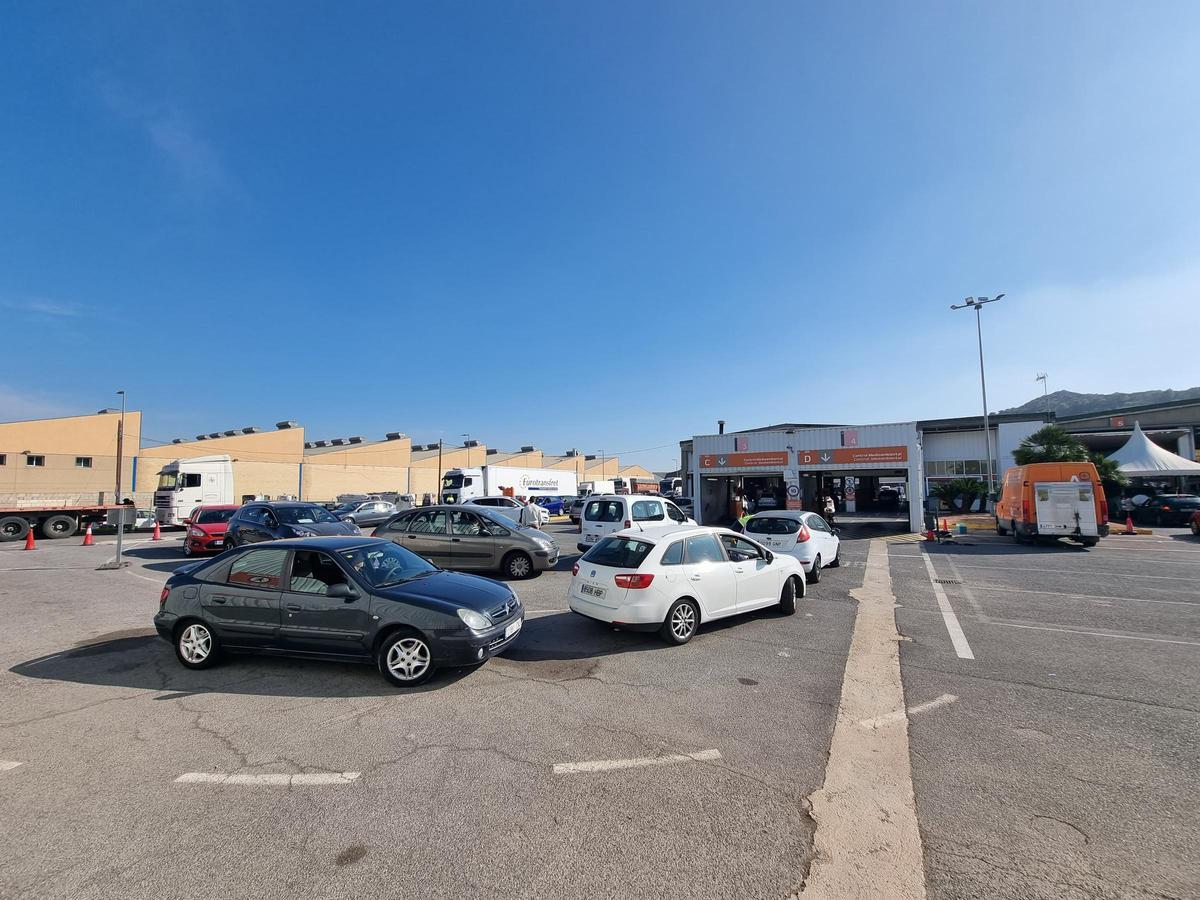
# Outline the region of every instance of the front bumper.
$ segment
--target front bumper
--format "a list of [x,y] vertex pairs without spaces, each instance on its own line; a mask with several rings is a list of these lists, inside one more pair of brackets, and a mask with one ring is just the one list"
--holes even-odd
[[185,537],[185,546],[194,553],[200,553],[209,552],[218,553],[222,551],[227,547],[226,536],[222,534],[213,536],[206,536],[202,538],[189,535]]
[[[439,636],[435,650],[435,663],[444,666],[459,666],[479,664],[507,650],[516,644],[524,629],[525,614],[522,606],[517,615],[483,632],[477,632],[464,629],[460,632]],[[518,620],[522,626],[511,636],[505,637],[505,630]]]

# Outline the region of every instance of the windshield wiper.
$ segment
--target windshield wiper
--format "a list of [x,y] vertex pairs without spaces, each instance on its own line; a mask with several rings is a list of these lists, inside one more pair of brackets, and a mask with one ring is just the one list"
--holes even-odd
[[411,576],[382,583],[376,586],[378,588],[384,588],[410,582],[434,574],[438,569],[421,572]]

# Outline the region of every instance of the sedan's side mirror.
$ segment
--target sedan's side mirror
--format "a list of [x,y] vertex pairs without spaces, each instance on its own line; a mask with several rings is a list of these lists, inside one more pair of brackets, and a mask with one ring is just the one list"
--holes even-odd
[[182,523],[186,525],[191,525],[193,522],[192,518],[189,517],[185,517],[187,518],[182,519]]
[[349,585],[345,583],[337,583],[339,584],[330,585],[327,590],[327,596],[331,598],[339,598],[344,599],[347,603],[357,599],[358,593]]
[[773,562],[774,558],[774,554],[769,551],[765,551],[765,560],[769,563]]

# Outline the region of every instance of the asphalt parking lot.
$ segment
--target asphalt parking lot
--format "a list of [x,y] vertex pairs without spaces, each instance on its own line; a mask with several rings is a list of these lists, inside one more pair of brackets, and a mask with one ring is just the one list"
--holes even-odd
[[[2,647],[0,759],[21,764],[3,772],[2,819],[11,825],[0,839],[0,895],[9,896],[136,897],[193,896],[584,896],[785,894],[801,885],[812,840],[804,800],[822,781],[854,612],[848,594],[862,550],[852,542],[841,570],[830,570],[795,617],[763,612],[709,628],[687,646],[672,649],[653,636],[616,632],[566,611],[565,594],[574,553],[574,530],[558,537],[567,554],[556,570],[516,585],[530,615],[518,647],[481,667],[440,673],[428,687],[407,694],[393,689],[371,667],[239,656],[207,672],[186,672],[149,626],[163,580],[182,559],[177,540],[132,545],[127,571],[94,571],[111,553],[111,539],[90,548],[45,541],[35,554],[3,547],[0,599],[6,622]],[[335,774],[361,773],[347,783],[259,785],[176,782],[184,773]],[[585,772],[562,771],[572,763],[700,755],[663,765]]]
[[[904,695],[899,709],[849,734],[853,745],[896,734],[905,738],[903,782],[919,826],[925,888],[934,897],[1197,897],[1200,655],[1200,545],[1180,533],[1105,540],[1098,549],[1020,547],[985,534],[933,547],[887,536],[889,528],[868,521],[846,528],[842,567],[828,571],[793,618],[766,611],[709,626],[685,647],[670,648],[653,636],[616,632],[565,611],[575,530],[550,526],[566,553],[557,570],[515,585],[530,613],[518,646],[479,668],[445,671],[416,692],[395,691],[371,667],[243,656],[201,673],[184,670],[150,626],[161,584],[183,559],[176,534],[157,544],[135,537],[124,571],[96,571],[113,550],[111,537],[88,549],[76,541],[42,542],[35,553],[1,546],[0,738],[0,897],[485,896],[592,896],[786,897],[802,890],[811,863],[837,855],[814,832],[837,833],[833,818],[810,804],[842,759],[851,675],[872,572],[890,576]],[[860,859],[863,885],[898,855],[881,853]]]

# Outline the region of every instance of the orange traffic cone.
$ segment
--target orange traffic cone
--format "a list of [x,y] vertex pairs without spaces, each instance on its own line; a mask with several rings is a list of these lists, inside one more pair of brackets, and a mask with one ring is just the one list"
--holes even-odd
[[925,537],[925,541],[931,542],[936,540],[936,536],[934,530],[931,528],[926,531]]
[[1136,532],[1131,515],[1127,515],[1124,535],[1135,535]]
[[27,534],[24,547],[25,551],[38,549],[36,547],[34,532],[33,528],[31,527]]
[[153,533],[152,538],[153,541],[158,541],[162,540],[160,526],[160,524],[156,521],[154,525]]
[[942,531],[949,531],[948,520],[944,517],[942,520]]
[[92,526],[89,522],[87,526],[81,546],[90,546],[94,545]]

